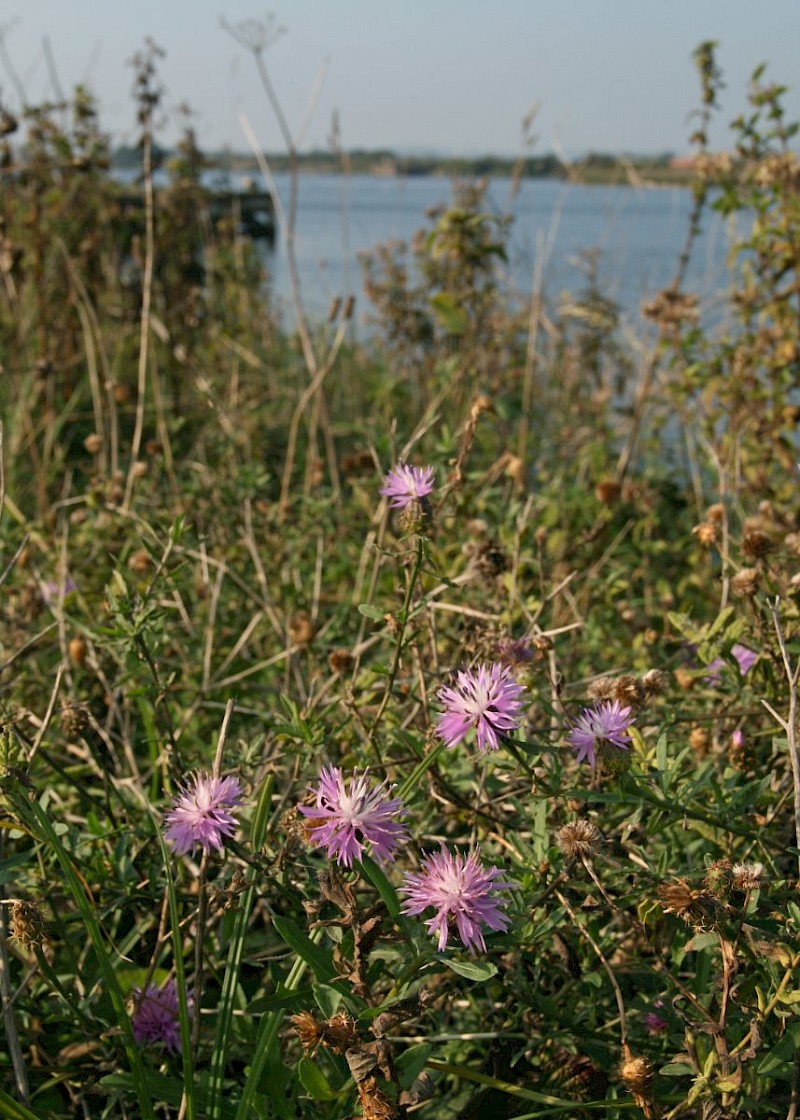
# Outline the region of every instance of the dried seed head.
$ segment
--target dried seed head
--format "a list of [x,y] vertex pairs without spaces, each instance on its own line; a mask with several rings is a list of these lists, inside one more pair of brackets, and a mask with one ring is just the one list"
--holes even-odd
[[621,705],[630,707],[635,710],[639,708],[644,700],[644,687],[638,679],[628,673],[617,678],[613,681],[612,698],[618,700]]
[[742,542],[742,553],[749,560],[753,561],[764,558],[772,549],[772,542],[770,537],[763,529],[755,528],[745,529],[745,531]]
[[760,575],[757,569],[753,568],[744,568],[731,578],[731,587],[734,594],[741,597],[752,598],[757,592],[760,579]]
[[691,732],[689,736],[689,744],[698,756],[701,758],[707,754],[711,744],[711,738],[707,729],[703,727],[695,727]]
[[680,878],[660,884],[657,892],[664,911],[675,915],[696,928],[705,929],[712,925],[716,915],[716,906],[714,897],[704,891],[692,888],[686,879]]
[[598,701],[610,700],[614,698],[614,679],[607,676],[603,676],[591,681],[587,688],[587,695],[590,699]]
[[712,522],[706,521],[700,523],[692,529],[692,533],[697,537],[699,543],[705,548],[709,548],[715,544],[717,540],[717,526]]
[[607,505],[613,504],[619,497],[621,493],[621,486],[619,482],[613,479],[603,479],[598,482],[595,487],[595,496],[598,502]]
[[763,884],[763,878],[764,868],[762,862],[735,864],[731,871],[732,889],[744,893],[759,889]]
[[354,659],[350,651],[346,649],[335,649],[328,655],[328,665],[332,672],[341,677],[352,669]]
[[620,1077],[625,1087],[633,1097],[637,1105],[644,1111],[646,1116],[653,1115],[651,1107],[653,1100],[653,1093],[652,1088],[654,1068],[650,1060],[643,1056],[634,1055],[629,1046],[625,1044],[623,1048],[623,1054],[620,1066]]
[[345,1012],[339,1012],[322,1024],[323,1038],[323,1044],[334,1052],[343,1054],[357,1044],[359,1037],[356,1021],[348,1016]]
[[102,449],[103,445],[103,437],[97,433],[92,433],[85,438],[84,442],[84,446],[87,452],[94,455],[99,453]]
[[289,622],[289,633],[294,643],[298,645],[309,645],[314,636],[314,627],[310,615],[305,610],[300,610],[293,615]]
[[289,1019],[304,1049],[307,1054],[315,1050],[323,1042],[323,1031],[322,1026],[309,1011],[301,1011]]
[[591,857],[594,852],[598,849],[603,839],[600,831],[593,822],[585,819],[579,819],[561,827],[556,834],[556,840],[560,849],[566,857],[570,859]]
[[696,681],[696,676],[689,670],[683,667],[679,667],[674,670],[674,675],[677,685],[684,691],[689,691],[694,688]]
[[90,725],[89,708],[84,704],[67,705],[62,711],[60,717],[60,727],[66,737],[71,738],[81,735]]
[[152,567],[152,559],[146,549],[142,548],[135,551],[130,557],[128,561],[128,567],[137,574],[144,574]]
[[306,818],[300,815],[296,806],[293,806],[285,811],[281,818],[281,826],[289,842],[306,842]]
[[643,676],[641,680],[646,700],[661,694],[667,691],[670,683],[670,677],[669,673],[659,669],[654,668],[647,671]]
[[35,903],[17,899],[12,902],[11,909],[11,923],[10,927],[12,936],[27,948],[41,947],[47,939],[45,929],[45,924],[41,912]]
[[593,1099],[604,1096],[607,1089],[607,1079],[604,1073],[584,1054],[573,1054],[559,1046],[554,1051],[552,1055],[548,1055],[542,1065],[551,1085],[559,1090],[561,1095],[569,1095],[578,1100]]
[[356,1084],[360,1096],[364,1120],[394,1120],[401,1115],[397,1108],[379,1088],[377,1080],[371,1076]]
[[722,899],[727,899],[730,890],[732,865],[728,859],[720,859],[711,864],[707,869],[704,881],[707,890],[717,898]]
[[724,506],[720,503],[716,503],[711,505],[706,512],[706,519],[711,522],[717,524],[722,522],[724,515]]

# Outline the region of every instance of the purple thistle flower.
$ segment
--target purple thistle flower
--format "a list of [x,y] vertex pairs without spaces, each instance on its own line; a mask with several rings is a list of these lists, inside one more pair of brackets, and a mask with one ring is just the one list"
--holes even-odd
[[68,573],[58,583],[51,581],[43,581],[41,584],[41,591],[44,602],[48,605],[56,604],[61,598],[65,599],[78,589],[78,585]]
[[524,637],[513,639],[508,636],[503,636],[496,642],[495,652],[501,662],[510,668],[530,662],[534,656],[534,650],[529,640]]
[[220,851],[223,846],[223,840],[234,834],[238,821],[232,810],[236,809],[241,801],[243,791],[238,778],[231,776],[221,779],[201,772],[190,777],[179,794],[174,799],[172,809],[165,818],[165,838],[172,847],[176,855],[184,855],[199,843],[207,854],[213,849]]
[[134,989],[135,1006],[131,1019],[131,1023],[134,1037],[139,1044],[161,1046],[168,1052],[177,1052],[180,1048],[179,1004],[175,979],[171,979],[161,988],[154,984],[149,984],[143,992],[138,988]]
[[628,728],[634,723],[630,707],[621,707],[619,700],[602,702],[596,708],[585,708],[581,716],[576,719],[568,735],[578,761],[588,761],[593,767],[596,763],[598,750],[606,744],[621,750],[630,750],[630,742]]
[[455,687],[442,687],[437,695],[445,710],[437,719],[436,732],[449,748],[463,740],[472,727],[476,730],[477,746],[481,752],[498,749],[502,737],[518,728],[521,720],[521,696],[526,690],[513,679],[510,669],[499,663],[480,664],[475,670],[457,671]]
[[723,658],[717,657],[706,666],[706,673],[703,678],[704,682],[714,687],[718,686],[721,682],[721,670],[726,666]]
[[402,509],[426,497],[433,490],[434,482],[434,471],[432,467],[417,468],[400,461],[385,475],[384,484],[379,493],[390,500],[390,505],[394,508]]
[[667,1028],[668,1024],[666,1020],[654,1011],[649,1011],[643,1015],[642,1021],[645,1028],[649,1034],[658,1034],[663,1032]]
[[397,847],[409,835],[406,824],[394,818],[405,815],[407,811],[401,799],[386,797],[391,787],[385,781],[370,789],[367,768],[360,774],[355,770],[347,791],[341,772],[336,766],[321,769],[318,785],[315,790],[316,800],[313,806],[298,806],[300,813],[309,818],[310,842],[317,847],[325,847],[328,857],[348,867],[362,856],[366,841],[370,844],[374,856],[381,863],[392,858]]
[[731,648],[731,654],[737,662],[741,676],[744,677],[753,666],[758,659],[759,655],[758,653],[739,643],[735,643]]
[[[737,663],[741,677],[746,676],[759,657],[758,653],[739,643],[734,643],[730,651],[732,656]],[[720,685],[722,678],[721,671],[727,666],[723,658],[717,657],[706,666],[706,672],[703,678],[704,682],[714,687]]]
[[418,915],[431,906],[436,909],[436,914],[425,922],[428,933],[438,935],[438,947],[440,951],[446,947],[450,930],[454,925],[463,944],[473,956],[476,947],[485,951],[485,942],[481,925],[493,930],[505,930],[511,924],[500,908],[508,901],[495,896],[500,892],[513,888],[515,884],[502,878],[502,871],[494,866],[484,868],[480,862],[478,850],[473,850],[466,857],[458,852],[454,855],[442,844],[439,852],[429,854],[423,860],[423,870],[419,873],[406,873],[401,892],[408,898],[401,912],[410,915]]

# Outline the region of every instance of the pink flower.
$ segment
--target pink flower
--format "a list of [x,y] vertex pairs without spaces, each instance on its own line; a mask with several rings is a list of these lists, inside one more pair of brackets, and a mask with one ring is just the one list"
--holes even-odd
[[224,839],[234,834],[238,821],[232,811],[240,804],[243,792],[238,777],[219,778],[200,773],[190,777],[182,790],[174,800],[172,809],[165,818],[165,838],[172,847],[176,855],[185,855],[197,844],[201,845],[207,854],[212,848],[221,851]]
[[409,466],[400,460],[384,477],[384,485],[379,492],[383,496],[390,499],[390,505],[394,508],[402,509],[425,498],[433,490],[434,482],[434,471],[432,467],[420,468]]
[[309,818],[310,840],[316,846],[326,848],[327,856],[350,868],[354,859],[360,859],[364,850],[365,841],[369,843],[375,858],[382,862],[391,859],[396,848],[408,835],[407,825],[395,818],[405,815],[406,809],[401,799],[387,797],[390,788],[385,781],[370,789],[367,769],[361,775],[355,770],[347,791],[341,772],[337,767],[322,768],[316,792],[316,800],[314,806],[299,806],[300,813]]
[[134,989],[135,1006],[131,1019],[131,1024],[135,1040],[143,1045],[162,1046],[167,1052],[178,1052],[180,1045],[179,1005],[175,980],[171,979],[161,989],[154,984],[149,984],[143,992],[139,988]]
[[437,697],[446,710],[438,717],[436,728],[438,734],[449,748],[464,740],[470,729],[475,728],[478,750],[498,749],[502,737],[518,728],[521,720],[521,696],[526,690],[514,680],[510,670],[499,663],[480,664],[476,670],[457,671],[455,687],[441,687]]
[[403,914],[416,915],[433,906],[437,912],[424,923],[429,933],[438,935],[438,947],[440,951],[446,947],[450,930],[454,925],[463,944],[474,955],[475,948],[486,950],[482,926],[492,930],[505,930],[511,922],[500,910],[507,900],[497,896],[501,892],[513,888],[515,884],[502,878],[502,871],[494,866],[485,869],[480,863],[478,851],[473,849],[466,857],[459,853],[453,854],[442,844],[439,852],[425,856],[421,873],[407,873],[401,891],[408,899],[402,909]]
[[735,643],[731,648],[731,654],[737,662],[741,676],[744,677],[753,666],[758,659],[759,655],[758,653],[739,643]]
[[630,742],[628,730],[633,721],[630,707],[621,707],[619,701],[603,701],[595,708],[586,708],[575,721],[568,736],[578,761],[588,761],[593,767],[596,763],[598,749],[606,745],[622,750],[630,750]]
[[658,1034],[663,1032],[668,1027],[668,1022],[654,1011],[649,1011],[643,1016],[642,1021],[645,1028],[649,1034]]
[[[741,677],[746,676],[759,657],[758,653],[739,643],[734,643],[730,651],[732,656],[737,663]],[[726,663],[721,657],[717,657],[706,666],[706,673],[703,678],[705,682],[712,686],[718,686],[721,682],[721,670],[726,667]]]

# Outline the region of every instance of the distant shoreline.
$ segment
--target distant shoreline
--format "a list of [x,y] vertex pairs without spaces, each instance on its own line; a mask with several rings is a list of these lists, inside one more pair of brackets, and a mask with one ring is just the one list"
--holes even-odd
[[[316,151],[298,156],[297,169],[304,174],[366,174],[381,178],[435,177],[549,179],[588,185],[675,186],[690,186],[694,177],[691,161],[675,159],[669,154],[649,158],[593,154],[568,164],[552,154],[517,160],[488,156],[471,159],[436,157],[403,157],[388,151],[359,151],[337,154]],[[260,166],[250,153],[207,152],[203,158],[207,169],[232,173],[258,175]],[[118,148],[112,154],[112,166],[120,169],[140,166],[141,154],[137,148]],[[286,153],[264,153],[270,168],[275,174],[291,170]],[[168,165],[173,156],[172,151],[164,149],[157,153],[162,166]]]

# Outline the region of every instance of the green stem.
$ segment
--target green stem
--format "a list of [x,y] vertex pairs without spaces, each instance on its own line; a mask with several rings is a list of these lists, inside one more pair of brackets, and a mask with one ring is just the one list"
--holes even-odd
[[403,643],[410,615],[411,602],[424,558],[424,538],[418,534],[414,563],[409,575],[403,604],[400,614],[400,623],[394,657],[382,699],[367,738],[367,744],[374,749],[379,765],[383,768],[383,759],[376,738],[377,731],[387,706],[399,670],[403,647]]

